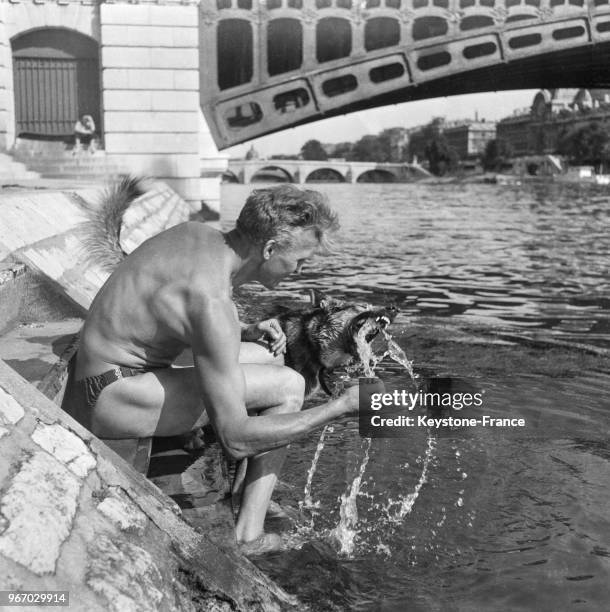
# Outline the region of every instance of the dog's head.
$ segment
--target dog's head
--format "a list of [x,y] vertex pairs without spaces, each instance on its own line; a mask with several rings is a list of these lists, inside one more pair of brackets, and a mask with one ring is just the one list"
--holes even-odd
[[312,291],[312,303],[319,316],[314,327],[316,340],[319,345],[319,353],[320,361],[323,367],[330,370],[360,359],[362,354],[363,345],[369,345],[380,332],[388,327],[396,317],[398,311],[395,307],[375,308],[369,304],[349,302],[323,296],[318,292]]

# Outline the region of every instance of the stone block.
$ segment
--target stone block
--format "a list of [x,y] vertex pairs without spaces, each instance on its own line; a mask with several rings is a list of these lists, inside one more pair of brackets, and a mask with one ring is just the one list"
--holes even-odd
[[153,63],[152,56],[152,50],[147,47],[108,46],[102,46],[101,59],[102,65],[106,68],[147,68],[158,67],[158,65]]
[[[104,109],[107,111],[119,110],[128,111],[143,111],[147,112],[153,110],[152,99],[152,93],[148,91],[134,90],[106,90],[103,94]],[[112,150],[106,146],[107,152]]]
[[25,413],[23,409],[15,399],[0,387],[0,423],[11,426],[17,424],[23,417]]
[[153,25],[197,27],[199,18],[197,6],[168,6],[150,5],[149,24]]
[[130,89],[128,73],[129,75],[129,70],[122,68],[105,68],[102,72],[103,87],[107,90],[122,89]]
[[[127,172],[143,175],[153,176],[164,179],[167,177],[175,178],[190,177],[190,178],[199,176],[199,155],[195,154],[154,154],[132,153],[115,156],[121,161],[121,166]],[[113,159],[113,155],[109,155],[109,159]]]
[[151,63],[151,67],[161,68],[184,69],[199,69],[199,55],[196,47],[190,48],[171,48],[163,47],[161,48],[152,48],[150,51]]
[[0,533],[0,553],[25,567],[35,574],[40,575],[54,572],[63,542],[67,539],[77,508],[77,500],[82,482],[60,463],[45,452],[38,452],[22,465],[10,482],[2,497],[2,515],[8,522],[7,528]]
[[144,133],[129,133],[125,134],[117,133],[106,133],[105,142],[108,149],[120,154],[133,152],[136,153],[147,153],[154,154],[158,153],[179,154],[191,153],[198,154],[198,137],[196,133],[186,134],[176,134],[167,132],[163,133],[148,134]]
[[181,111],[175,112],[165,111],[145,113],[140,112],[118,111],[110,111],[105,114],[105,128],[106,134],[117,132],[125,133],[136,132],[153,132],[192,133],[194,128],[197,124],[197,111]]
[[200,83],[199,82],[199,71],[193,70],[177,70],[173,71],[174,79],[174,88],[180,90],[193,90],[199,92]]
[[83,440],[65,428],[57,424],[49,425],[43,424],[39,424],[31,436],[33,441],[46,451],[52,455],[78,477],[84,478],[90,470],[94,468],[96,464],[95,458],[89,451]]
[[174,89],[173,70],[153,69],[146,69],[136,70],[127,70],[128,76],[129,89],[143,89],[154,90],[163,89],[170,90]]
[[171,47],[175,46],[179,47],[189,46],[186,44],[182,43],[175,44],[173,32],[173,28],[167,27],[154,27],[147,25],[104,25],[102,28],[102,40],[104,45],[109,45],[136,47]]
[[115,4],[103,3],[100,6],[100,20],[102,25],[111,24],[120,24],[122,25],[137,24],[147,25],[150,21],[150,6],[145,4],[126,4],[120,3]]
[[[197,111],[199,108],[199,94],[195,91],[173,91],[155,91],[151,92],[151,102],[152,110],[159,111]],[[198,131],[195,126],[193,131]]]

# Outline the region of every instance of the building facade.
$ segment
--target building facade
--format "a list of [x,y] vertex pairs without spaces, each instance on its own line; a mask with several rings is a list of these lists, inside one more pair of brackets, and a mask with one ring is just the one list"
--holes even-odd
[[479,157],[483,153],[488,142],[496,138],[496,126],[494,122],[470,120],[461,120],[444,124],[442,132],[449,146],[455,150],[460,160],[470,160]]
[[607,125],[610,130],[610,90],[600,89],[557,89],[553,90],[541,90],[535,95],[530,108],[526,111],[517,113],[498,122],[497,127],[497,139],[507,142],[511,147],[513,155],[518,156],[556,154],[558,150],[561,139],[571,131],[595,122]]
[[213,205],[219,196],[219,177],[226,167],[226,161],[219,154],[200,109],[200,74],[199,7],[195,0],[146,0],[106,2],[99,0],[1,0],[0,5],[0,151],[11,151],[19,141],[62,139],[71,134],[76,120],[84,113],[94,118],[106,156],[128,172],[156,177],[165,181],[196,209],[203,198]]

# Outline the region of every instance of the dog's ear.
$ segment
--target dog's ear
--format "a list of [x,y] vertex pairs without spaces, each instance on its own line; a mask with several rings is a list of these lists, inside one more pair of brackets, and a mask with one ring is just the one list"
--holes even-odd
[[333,311],[339,310],[345,306],[345,302],[337,299],[328,297],[324,297],[319,303],[319,307],[328,312]]
[[323,293],[317,289],[309,289],[310,302],[313,307],[318,307],[325,298]]

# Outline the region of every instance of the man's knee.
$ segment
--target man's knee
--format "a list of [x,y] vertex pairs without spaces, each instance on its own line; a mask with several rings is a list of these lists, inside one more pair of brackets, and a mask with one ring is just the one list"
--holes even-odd
[[284,399],[283,403],[285,412],[295,412],[300,410],[303,404],[305,392],[305,381],[302,375],[291,369],[287,367],[282,369],[282,394]]

